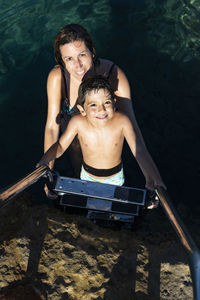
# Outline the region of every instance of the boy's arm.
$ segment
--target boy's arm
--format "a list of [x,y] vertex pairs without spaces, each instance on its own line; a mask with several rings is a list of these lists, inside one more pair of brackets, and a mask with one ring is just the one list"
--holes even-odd
[[42,157],[37,166],[38,167],[41,165],[48,165],[49,162],[55,159],[60,157],[66,150],[70,145],[77,134],[78,132],[78,118],[79,120],[80,116],[75,116],[70,120],[66,129],[62,135],[61,135],[60,139],[49,148]]
[[145,144],[137,140],[137,137],[133,127],[129,119],[125,116],[123,116],[124,120],[123,121],[123,128],[124,136],[126,139],[129,146],[139,165],[142,171],[146,181],[146,188],[150,190],[154,190],[157,186],[161,186],[165,188],[166,190],[166,187],[162,180],[162,179],[158,170],[145,145]]
[[49,165],[49,162],[53,160],[54,160],[59,157],[64,153],[65,149],[60,145],[59,141],[58,141],[52,145],[44,154],[41,159],[38,163],[36,167],[38,167],[42,165]]

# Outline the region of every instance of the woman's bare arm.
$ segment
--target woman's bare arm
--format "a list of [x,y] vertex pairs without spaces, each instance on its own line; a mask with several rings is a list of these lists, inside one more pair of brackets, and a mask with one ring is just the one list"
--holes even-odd
[[[58,121],[60,110],[62,94],[62,76],[61,71],[59,67],[54,67],[49,74],[47,81],[47,88],[48,104],[48,108],[47,119],[45,129],[44,148],[44,152],[45,152],[58,140],[60,128],[60,125]],[[54,161],[53,163],[53,160],[50,164],[50,168],[53,168]]]
[[115,92],[117,100],[117,107],[119,110],[121,112],[128,116],[131,121],[133,125],[138,139],[138,143],[142,142],[145,146],[145,143],[141,132],[137,122],[133,108],[131,97],[131,95],[130,86],[127,78],[124,72],[118,67],[117,68],[118,88],[116,92]]
[[138,143],[137,138],[137,136],[135,130],[130,121],[126,116],[123,116],[122,119],[123,128],[124,136],[130,148],[140,167],[144,175],[146,182],[146,188],[150,190],[154,190],[157,186],[162,186],[166,188],[163,182],[159,172],[149,153],[144,144]]

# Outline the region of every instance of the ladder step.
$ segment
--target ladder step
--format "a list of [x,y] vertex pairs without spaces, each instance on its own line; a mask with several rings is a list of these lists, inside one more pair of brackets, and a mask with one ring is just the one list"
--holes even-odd
[[60,205],[64,206],[68,206],[86,209],[90,210],[106,212],[111,213],[118,213],[126,215],[135,216],[137,216],[139,212],[139,207],[138,205],[119,203],[111,202],[113,201],[104,200],[96,198],[89,198],[85,196],[83,197],[78,196],[80,195],[63,195],[60,200]]
[[68,194],[72,194],[89,197],[94,198],[102,199],[118,203],[125,204],[144,206],[145,202],[146,194],[146,190],[144,189],[135,188],[122,186],[118,186],[109,184],[103,184],[98,182],[94,182],[77,179],[66,177],[58,176],[53,190],[57,193],[61,195]]

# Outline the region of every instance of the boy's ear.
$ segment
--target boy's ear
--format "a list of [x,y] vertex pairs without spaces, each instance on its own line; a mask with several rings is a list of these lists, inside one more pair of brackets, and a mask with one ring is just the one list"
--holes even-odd
[[81,105],[77,104],[77,107],[82,116],[86,116],[86,113],[84,109]]

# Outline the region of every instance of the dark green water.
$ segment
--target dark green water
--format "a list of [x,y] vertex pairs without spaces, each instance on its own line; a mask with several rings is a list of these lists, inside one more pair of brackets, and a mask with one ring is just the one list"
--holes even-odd
[[[5,187],[18,179],[32,170],[42,154],[43,148],[43,131],[45,123],[47,106],[46,93],[46,76],[55,63],[53,55],[53,41],[58,30],[66,24],[74,22],[79,23],[86,27],[91,34],[96,44],[99,56],[115,61],[127,73],[131,86],[135,112],[149,150],[158,166],[174,202],[178,203],[183,202],[191,206],[197,206],[199,195],[198,188],[199,184],[200,164],[199,152],[200,148],[199,136],[200,88],[200,5],[198,0],[165,0],[161,1],[155,0],[101,0],[96,1],[60,0],[27,0],[9,1],[1,0],[0,9],[0,124],[0,145],[1,149],[0,162],[1,169],[0,176],[0,187]],[[133,180],[137,175],[136,183],[144,183],[141,174],[137,167],[133,174]],[[136,163],[130,157],[129,166],[129,177]]]

